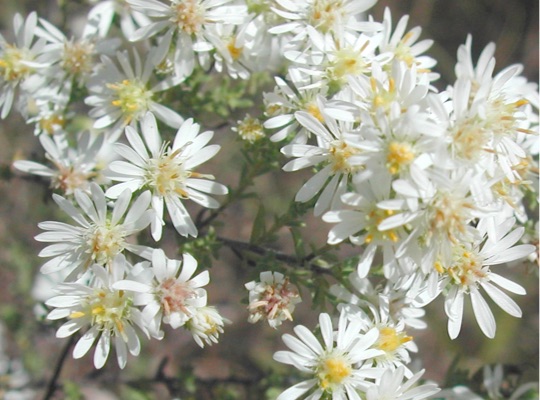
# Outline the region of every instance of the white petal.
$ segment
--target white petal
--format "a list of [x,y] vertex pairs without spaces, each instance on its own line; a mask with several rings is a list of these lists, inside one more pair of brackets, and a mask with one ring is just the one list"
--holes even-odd
[[83,357],[88,351],[91,348],[99,334],[98,326],[94,326],[84,334],[79,340],[75,346],[73,352],[73,358],[77,359]]
[[488,305],[479,292],[477,288],[471,288],[470,296],[475,317],[482,331],[486,336],[490,338],[494,338],[496,329],[496,325],[494,317]]

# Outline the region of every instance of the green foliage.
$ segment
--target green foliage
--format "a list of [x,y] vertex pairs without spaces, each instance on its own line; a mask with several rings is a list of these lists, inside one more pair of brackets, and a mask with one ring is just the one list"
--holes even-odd
[[65,400],[84,400],[85,397],[81,391],[80,387],[77,383],[70,381],[67,380],[63,382],[63,387],[62,387]]

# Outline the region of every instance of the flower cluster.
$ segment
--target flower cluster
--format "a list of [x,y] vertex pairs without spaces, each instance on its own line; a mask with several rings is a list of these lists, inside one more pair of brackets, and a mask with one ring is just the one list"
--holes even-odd
[[[44,298],[48,320],[57,321],[57,338],[79,334],[72,356],[80,359],[94,347],[93,366],[103,368],[113,347],[120,368],[141,352],[141,338],[162,340],[167,326],[186,329],[200,347],[217,343],[228,321],[208,301],[209,272],[196,270],[218,245],[228,246],[259,275],[245,285],[249,323],[265,320],[274,330],[290,320],[300,300],[299,286],[322,293],[339,311],[337,327],[328,313],[319,314],[320,340],[302,324],[282,338],[289,350],[275,352],[274,359],[310,376],[286,390],[277,399],[423,399],[438,395],[437,384],[420,382],[423,372],[413,368],[411,354],[419,350],[410,330],[427,328],[424,306],[442,296],[449,337],[455,339],[461,331],[466,300],[470,302],[481,331],[490,339],[496,335],[496,322],[486,296],[511,316],[521,317],[521,308],[506,292],[523,296],[526,289],[505,277],[505,265],[530,256],[537,250],[526,228],[534,224],[526,197],[538,199],[538,87],[521,76],[522,67],[516,64],[495,73],[494,43],[486,46],[477,61],[473,58],[471,36],[457,49],[456,79],[444,89],[437,89],[436,60],[427,54],[433,41],[421,38],[420,26],[407,30],[408,16],[394,24],[388,8],[380,23],[366,14],[377,0],[246,1],[242,0],[95,0],[80,31],[70,37],[35,13],[14,16],[14,41],[0,37],[0,116],[3,120],[15,108],[33,128],[44,151],[44,161],[16,160],[15,169],[48,180],[54,201],[71,221],[43,221],[36,239],[47,244],[38,255],[47,259],[39,271],[57,281],[53,292]],[[303,170],[310,175],[296,193],[294,207],[310,206],[327,233],[325,246],[306,255],[297,231],[303,212],[281,219],[259,239],[254,226],[250,244],[213,236],[212,222],[234,201],[256,197],[246,191],[257,175],[278,165],[277,157],[264,166],[274,153],[262,154],[274,144],[288,160],[280,167],[287,172]],[[241,169],[238,190],[231,191],[214,176],[215,165],[203,166],[221,151],[212,131],[203,129],[191,114],[190,96],[206,103],[211,97],[198,96],[200,76],[216,74],[228,82],[243,82],[261,73],[273,76],[274,88],[262,94],[263,115],[243,117],[231,130],[243,140],[245,158],[257,167]],[[344,243],[352,244],[356,268],[334,268],[322,257]],[[291,228],[296,256],[287,256],[265,245],[274,244],[282,226]],[[491,398],[497,398],[500,370],[485,370]],[[168,258],[159,241],[175,238],[177,255]],[[337,271],[332,285],[318,285],[324,275]],[[443,390],[449,398],[462,389]],[[205,112],[215,104],[203,104],[198,111]]]

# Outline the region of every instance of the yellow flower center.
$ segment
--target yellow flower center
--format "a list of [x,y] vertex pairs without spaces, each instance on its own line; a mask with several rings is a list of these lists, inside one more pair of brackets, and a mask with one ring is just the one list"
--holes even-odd
[[385,231],[381,231],[377,228],[383,220],[391,216],[395,213],[393,210],[386,210],[378,208],[373,208],[366,216],[367,223],[365,228],[367,233],[365,239],[365,243],[370,244],[373,240],[382,241],[390,241],[395,243],[399,240],[399,236],[394,229],[390,229]]
[[381,350],[387,353],[392,353],[396,351],[399,347],[413,339],[411,336],[407,336],[405,332],[397,332],[394,328],[390,327],[383,327],[379,329],[379,338],[377,343],[377,347]]
[[337,386],[341,384],[345,379],[351,375],[352,371],[351,365],[342,355],[330,355],[329,357],[322,359],[317,369],[317,376],[320,388],[326,391],[332,391]]
[[107,84],[107,87],[115,92],[116,99],[112,101],[112,105],[119,107],[122,111],[125,123],[129,123],[134,119],[138,120],[148,109],[152,96],[152,92],[146,89],[145,85],[141,82],[137,80],[126,80],[113,84]]
[[315,118],[320,122],[324,122],[324,118],[316,102],[317,101],[311,101],[304,106],[305,111],[307,112]]
[[5,81],[17,82],[25,78],[32,73],[34,69],[24,64],[24,61],[32,61],[33,58],[27,49],[20,49],[12,45],[6,44],[3,55],[0,56],[0,71]]
[[416,60],[414,56],[411,52],[411,48],[408,43],[412,36],[412,32],[408,32],[399,42],[396,47],[394,51],[395,58],[406,63],[409,68],[416,64]]
[[129,309],[132,303],[131,299],[125,295],[124,290],[118,290],[100,289],[88,297],[81,310],[73,311],[68,317],[74,319],[86,317],[90,317],[92,325],[97,326],[102,330],[114,331],[114,327],[120,335],[126,340],[124,329],[124,325],[130,314]]
[[476,285],[476,283],[486,277],[488,271],[488,267],[483,268],[483,260],[475,251],[468,249],[460,245],[455,247],[454,245],[452,257],[452,264],[446,271],[454,284],[461,286],[467,289],[471,286]]
[[433,235],[441,235],[453,242],[457,242],[456,237],[460,234],[465,234],[470,217],[470,213],[475,208],[473,204],[465,198],[448,192],[440,192],[435,197],[430,207],[430,211],[428,217],[429,230],[427,240]]
[[373,94],[373,99],[372,101],[374,109],[383,108],[386,112],[394,100],[396,96],[395,81],[390,77],[387,89],[377,84],[377,82],[373,76],[370,80],[371,87]]
[[89,73],[92,71],[93,64],[92,61],[92,55],[94,51],[94,45],[90,43],[80,42],[75,43],[73,42],[68,42],[64,44],[64,51],[62,63],[62,66],[64,70],[73,75],[79,75]]
[[485,150],[489,139],[489,135],[480,121],[471,119],[467,119],[455,127],[452,133],[452,147],[455,155],[464,160],[473,161],[477,161],[480,156]]
[[343,0],[315,0],[312,5],[308,15],[308,22],[315,28],[324,33],[333,31],[335,24],[340,21],[344,22],[342,18],[345,16],[343,8]]
[[148,161],[147,174],[146,180],[148,184],[153,191],[161,196],[165,196],[173,193],[183,198],[189,198],[185,184],[186,179],[192,176],[192,172],[185,170],[181,156],[182,149],[178,149],[170,154],[163,153],[157,158],[153,158]]
[[386,166],[391,174],[394,175],[400,172],[402,168],[410,164],[414,160],[415,156],[414,150],[410,144],[405,142],[397,142],[395,141],[390,143],[388,147],[387,158],[387,162]]
[[205,10],[198,0],[175,0],[171,6],[175,14],[172,21],[177,24],[179,30],[181,30],[190,35],[198,33],[201,29],[205,21]]
[[227,45],[227,49],[229,52],[231,56],[234,61],[238,60],[242,54],[243,50],[243,47],[236,47],[236,41],[234,37],[229,40],[229,41]]
[[87,246],[86,253],[91,254],[91,260],[97,264],[104,265],[112,261],[115,256],[124,250],[125,244],[125,233],[117,226],[112,227],[108,226],[95,226],[92,231],[87,237],[86,242]]
[[252,117],[248,116],[238,124],[237,131],[239,135],[242,139],[252,143],[264,137],[265,136],[263,127],[259,120]]
[[350,173],[354,171],[356,167],[349,165],[349,158],[355,154],[359,153],[359,149],[349,146],[343,141],[339,140],[334,140],[330,145],[329,151],[330,155],[330,162],[334,173]]
[[50,135],[54,134],[57,129],[64,127],[66,122],[64,116],[59,114],[54,113],[40,119],[38,123],[40,128],[44,131]]
[[365,46],[359,50],[355,50],[348,48],[342,48],[337,50],[334,54],[335,58],[332,62],[329,68],[329,71],[331,79],[340,83],[345,83],[347,75],[360,75],[365,71],[367,66],[363,60],[361,54],[368,42],[366,42]]

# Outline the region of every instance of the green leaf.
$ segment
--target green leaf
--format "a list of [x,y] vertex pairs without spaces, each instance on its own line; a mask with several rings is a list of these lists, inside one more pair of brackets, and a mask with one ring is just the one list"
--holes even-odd
[[264,205],[261,203],[258,210],[254,220],[250,239],[250,243],[257,243],[264,238],[267,232],[266,225],[266,219],[265,221],[266,214]]
[[304,241],[302,236],[299,230],[295,227],[290,227],[290,231],[292,236],[294,247],[295,253],[298,259],[303,259],[305,258],[305,254]]

